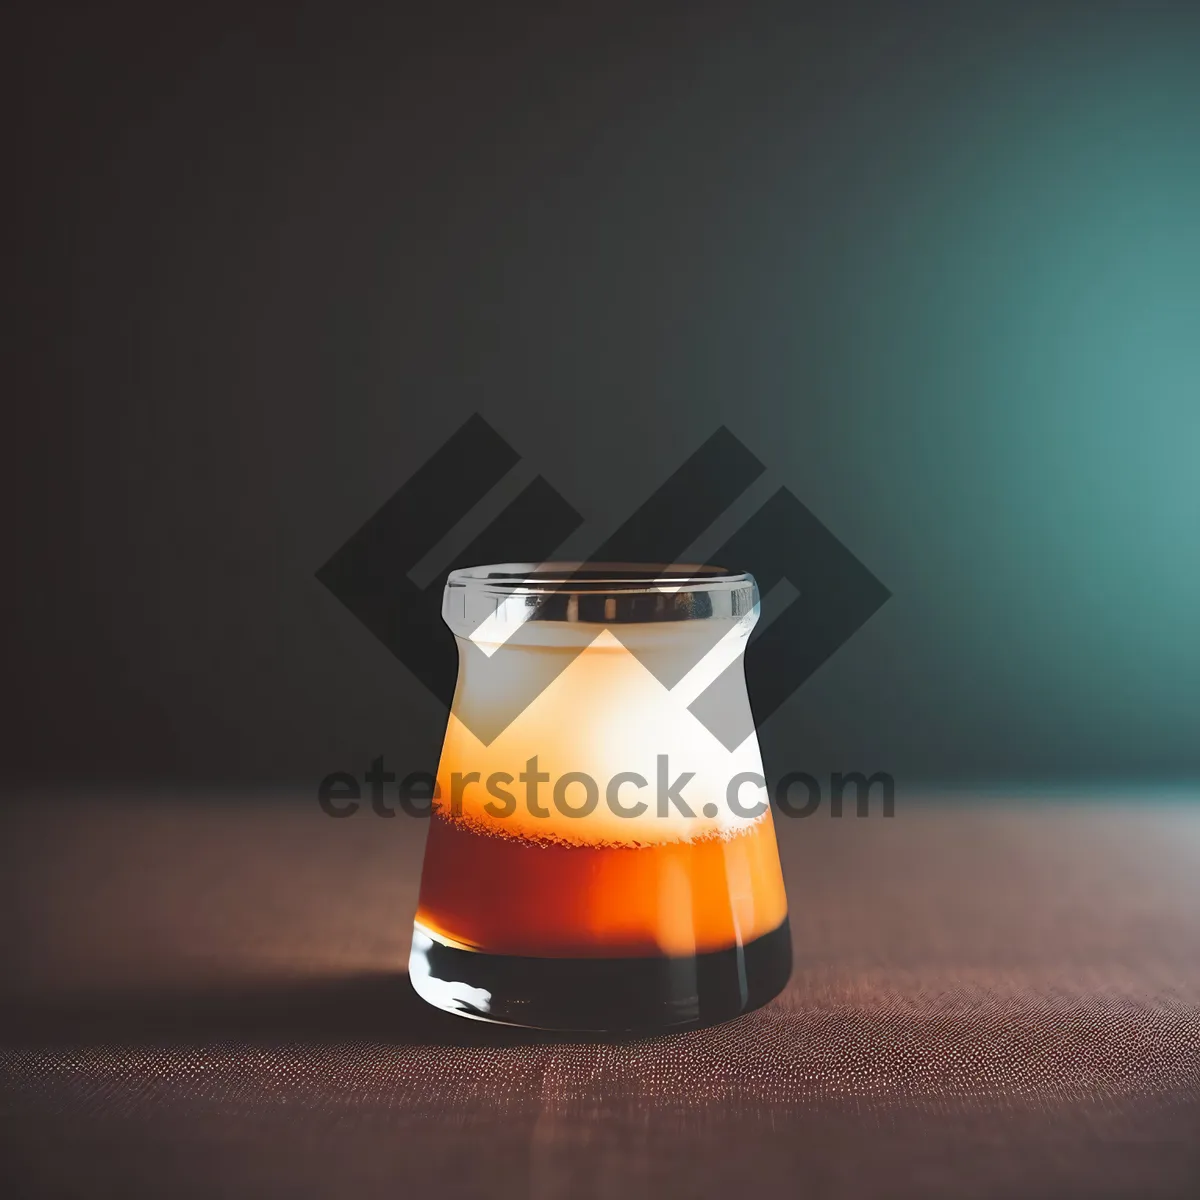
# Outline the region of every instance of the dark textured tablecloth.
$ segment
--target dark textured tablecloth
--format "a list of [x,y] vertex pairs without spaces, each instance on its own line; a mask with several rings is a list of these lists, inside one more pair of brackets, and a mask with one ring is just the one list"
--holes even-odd
[[564,1040],[457,1020],[421,1005],[404,977],[424,830],[409,818],[329,820],[309,801],[249,795],[73,799],[45,794],[13,797],[3,821],[6,915],[0,1045],[0,1152],[11,1195],[450,1196],[886,1196],[939,1197],[1200,1196],[1200,808],[1183,805],[898,802],[897,816],[779,821],[797,957],[787,992],[763,1010],[709,1030],[636,1040]]

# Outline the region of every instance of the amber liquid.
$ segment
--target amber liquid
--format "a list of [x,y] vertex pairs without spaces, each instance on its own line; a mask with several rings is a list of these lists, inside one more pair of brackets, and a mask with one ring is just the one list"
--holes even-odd
[[465,822],[435,815],[431,820],[414,942],[414,961],[420,971],[471,986],[469,992],[441,1005],[469,1016],[552,1029],[646,1029],[695,1025],[724,1020],[765,1003],[785,985],[792,962],[782,878],[770,816],[737,835],[649,845],[589,845],[478,832]]
[[417,921],[437,937],[463,948],[513,955],[587,957],[703,954],[750,941],[776,929],[786,917],[786,903],[773,826],[769,814],[742,833],[649,845],[593,845],[475,831],[468,823],[434,815],[430,823]]

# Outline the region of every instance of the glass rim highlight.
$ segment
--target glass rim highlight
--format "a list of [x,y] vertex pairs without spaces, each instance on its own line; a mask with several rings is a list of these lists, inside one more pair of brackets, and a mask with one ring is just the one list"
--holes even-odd
[[624,562],[549,562],[545,563],[507,563],[463,568],[449,573],[444,591],[443,616],[453,629],[485,623],[489,625],[549,621],[590,625],[641,624],[713,619],[740,620],[755,612],[759,598],[757,585],[752,575],[709,564],[655,564]]
[[684,587],[692,591],[717,591],[753,583],[752,575],[711,564],[684,563],[662,564],[626,562],[585,562],[554,561],[543,563],[504,563],[461,568],[448,574],[446,586],[480,588],[505,593],[565,593],[592,594],[600,590],[624,594],[676,590]]

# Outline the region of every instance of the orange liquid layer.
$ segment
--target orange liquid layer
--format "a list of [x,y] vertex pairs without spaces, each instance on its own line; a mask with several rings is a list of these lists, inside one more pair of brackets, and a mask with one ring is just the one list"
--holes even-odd
[[430,820],[417,919],[428,931],[458,945],[493,953],[543,957],[604,957],[696,954],[724,949],[754,940],[780,926],[788,910],[770,813],[737,834],[641,846],[573,844],[478,832],[463,822],[436,814]]

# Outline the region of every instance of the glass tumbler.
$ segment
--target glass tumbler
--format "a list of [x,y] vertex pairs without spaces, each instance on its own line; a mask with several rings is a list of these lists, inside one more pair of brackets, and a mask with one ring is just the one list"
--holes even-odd
[[626,564],[505,564],[454,571],[447,580],[442,615],[458,641],[459,673],[438,770],[410,958],[411,983],[426,1002],[471,1018],[542,1029],[594,1031],[677,1029],[724,1020],[764,1004],[783,988],[792,968],[787,906],[771,812],[745,684],[743,651],[760,609],[754,578],[707,565],[662,569]]

